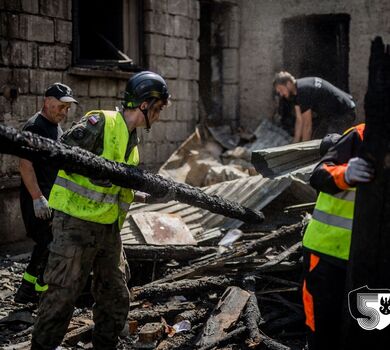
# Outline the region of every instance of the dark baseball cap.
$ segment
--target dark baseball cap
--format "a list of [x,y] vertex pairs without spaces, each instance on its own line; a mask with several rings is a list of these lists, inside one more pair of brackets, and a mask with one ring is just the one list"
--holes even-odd
[[71,88],[68,86],[62,83],[57,82],[48,87],[46,91],[44,96],[47,97],[51,96],[56,98],[62,102],[71,102],[78,103],[78,101],[73,98],[73,94]]

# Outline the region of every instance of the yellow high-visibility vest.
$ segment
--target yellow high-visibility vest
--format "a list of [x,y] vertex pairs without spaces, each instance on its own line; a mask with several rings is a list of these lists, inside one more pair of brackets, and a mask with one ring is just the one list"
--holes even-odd
[[[68,174],[64,171],[60,170],[50,194],[49,201],[49,205],[54,209],[65,213],[71,216],[84,220],[104,224],[111,224],[118,220],[119,229],[121,228],[126,216],[127,211],[134,198],[134,194],[133,190],[115,185],[109,187],[105,187],[93,184],[88,177],[73,173]],[[102,154],[100,156],[106,159],[135,166],[139,164],[139,154],[137,146],[133,148],[127,160],[125,158],[129,134],[126,124],[121,114],[115,111],[91,111],[87,115],[103,113],[105,117],[104,134],[104,145]]]
[[344,260],[348,260],[349,256],[351,239],[355,199],[355,189],[349,189],[332,195],[322,192],[319,195],[313,213],[312,218],[308,225],[303,238],[303,246],[309,249]]

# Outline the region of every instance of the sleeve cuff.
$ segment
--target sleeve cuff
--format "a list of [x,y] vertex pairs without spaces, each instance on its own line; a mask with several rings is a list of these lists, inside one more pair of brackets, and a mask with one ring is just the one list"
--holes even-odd
[[324,169],[328,172],[329,172],[333,179],[337,187],[341,189],[342,190],[346,190],[352,187],[345,181],[345,179],[344,175],[347,167],[347,163],[340,165],[330,165],[324,164]]

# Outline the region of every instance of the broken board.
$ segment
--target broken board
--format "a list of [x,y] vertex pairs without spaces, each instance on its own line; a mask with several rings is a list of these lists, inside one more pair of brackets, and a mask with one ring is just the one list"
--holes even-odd
[[140,230],[147,244],[160,245],[197,245],[197,243],[188,227],[180,217],[176,215],[157,212],[141,212],[132,215],[132,218]]

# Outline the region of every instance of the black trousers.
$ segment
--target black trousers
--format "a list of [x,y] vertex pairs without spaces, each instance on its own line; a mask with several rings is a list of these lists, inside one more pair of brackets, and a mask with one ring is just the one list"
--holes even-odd
[[43,275],[47,262],[49,254],[48,246],[52,239],[52,219],[42,220],[35,217],[32,202],[30,199],[21,198],[21,207],[22,215],[27,234],[35,243],[29,263],[26,269],[26,272],[31,275],[38,278],[38,283],[42,286],[45,284],[43,280]]
[[307,329],[308,333],[307,337],[309,350],[328,350],[330,349],[335,350],[340,349],[340,340],[342,325],[343,303],[345,295],[346,267],[344,267],[340,259],[340,265],[330,262],[308,251],[304,250],[303,261],[303,285],[302,290]]
[[342,134],[351,127],[356,124],[356,115],[355,108],[343,114],[332,116],[324,116],[316,115],[313,121],[313,130],[312,139],[319,139],[324,137],[330,133],[335,133]]

